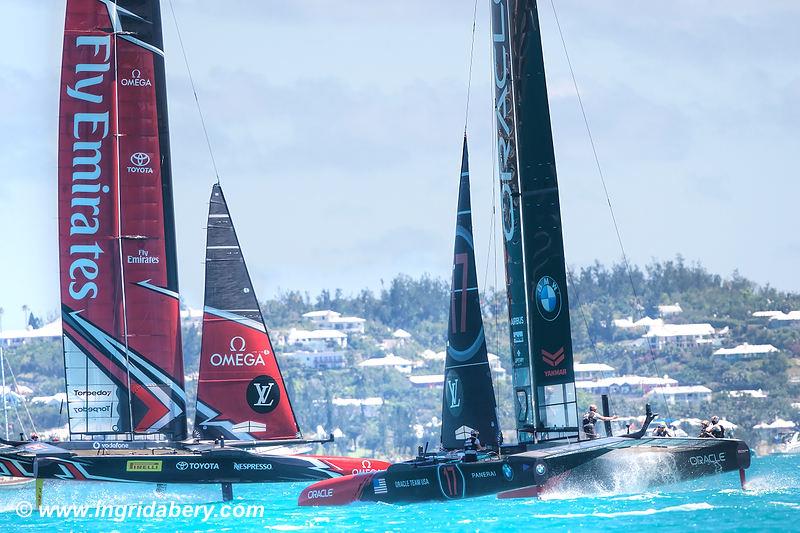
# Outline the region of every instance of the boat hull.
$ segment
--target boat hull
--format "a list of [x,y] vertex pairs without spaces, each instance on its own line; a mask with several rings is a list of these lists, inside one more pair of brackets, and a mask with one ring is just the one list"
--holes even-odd
[[504,457],[469,463],[457,459],[437,458],[424,463],[417,461],[392,465],[385,471],[349,476],[317,482],[302,491],[298,503],[303,506],[342,505],[357,501],[405,503],[459,499],[495,494],[502,498],[530,497],[575,484],[597,483],[625,491],[625,486],[614,487],[614,481],[636,466],[646,467],[654,464],[670,474],[653,476],[645,480],[646,485],[659,485],[671,482],[702,477],[749,467],[751,453],[744,442],[730,439],[642,439],[610,438],[534,450]]
[[35,457],[19,453],[0,454],[0,476],[81,481],[96,481],[162,483],[254,483],[314,481],[336,477],[376,471],[388,467],[389,463],[380,460],[330,456],[292,455],[270,455],[235,449],[221,449],[201,452],[192,452],[169,450],[152,450],[135,453],[103,454],[65,454],[58,456],[47,455]]

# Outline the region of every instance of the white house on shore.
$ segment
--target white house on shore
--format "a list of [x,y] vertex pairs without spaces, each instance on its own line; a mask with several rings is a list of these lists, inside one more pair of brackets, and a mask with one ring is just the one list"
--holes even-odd
[[587,381],[617,376],[615,368],[603,363],[583,363],[575,362],[573,365],[575,377],[575,381]]
[[322,351],[301,351],[282,353],[280,357],[286,360],[291,360],[309,368],[321,370],[346,368],[347,364],[347,360],[344,352],[328,350]]
[[742,358],[759,358],[780,352],[777,348],[770,344],[752,344],[744,343],[732,348],[720,348],[712,353],[716,356],[723,356],[727,358],[733,358],[737,359]]
[[28,343],[35,340],[47,340],[60,339],[62,336],[62,321],[60,317],[56,320],[36,329],[29,328],[22,330],[8,330],[0,332],[0,346],[9,347],[17,346]]
[[307,349],[313,351],[318,351],[333,348],[346,348],[348,339],[347,334],[341,331],[327,329],[309,331],[292,328],[285,338],[285,344],[290,347],[295,346]]
[[[668,346],[675,346],[683,348],[691,348],[706,344],[712,344],[717,338],[718,333],[709,323],[702,323],[700,324],[664,324],[652,327],[644,336],[648,341],[650,345],[654,349],[662,349]],[[722,334],[728,332],[726,331],[719,333]]]
[[614,319],[613,322],[614,326],[621,329],[633,329],[640,328],[645,329],[665,324],[662,318],[651,318],[646,316],[636,321],[635,321],[630,317],[619,319]]
[[665,317],[679,314],[683,311],[679,303],[663,305],[658,305],[658,309],[659,313],[662,317]]
[[304,313],[302,316],[313,323],[317,329],[328,329],[352,333],[363,334],[365,331],[365,319],[357,317],[343,316],[338,312],[330,310],[320,310]]
[[696,407],[700,407],[702,404],[710,402],[712,390],[704,386],[673,386],[671,387],[658,387],[651,390],[647,395],[650,399],[654,397],[659,399],[663,398],[666,403],[670,405],[682,404]]
[[678,385],[678,381],[667,376],[661,377],[638,376],[632,375],[602,378],[589,381],[576,381],[576,388],[580,390],[584,390],[596,395],[609,394],[640,398],[656,388],[673,387]]

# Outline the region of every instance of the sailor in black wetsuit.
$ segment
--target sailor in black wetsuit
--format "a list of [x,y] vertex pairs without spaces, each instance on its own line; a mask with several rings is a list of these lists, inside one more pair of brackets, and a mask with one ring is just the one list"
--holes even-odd
[[718,416],[713,416],[711,419],[711,426],[706,430],[715,438],[725,438],[725,431],[724,427],[720,424],[720,420]]
[[477,462],[477,451],[483,450],[483,446],[478,438],[478,431],[472,430],[470,434],[470,437],[465,440],[465,452],[463,458],[462,457],[463,462]]
[[655,437],[669,437],[671,436],[669,432],[665,423],[659,423],[656,429],[654,430],[653,435]]
[[599,421],[615,420],[618,416],[606,417],[597,413],[597,406],[593,404],[589,406],[589,411],[584,416],[582,422],[583,429],[587,439],[596,439],[598,436],[595,431],[595,424]]
[[714,436],[711,432],[710,427],[710,422],[707,420],[703,420],[701,423],[701,430],[698,436],[700,438],[714,438]]

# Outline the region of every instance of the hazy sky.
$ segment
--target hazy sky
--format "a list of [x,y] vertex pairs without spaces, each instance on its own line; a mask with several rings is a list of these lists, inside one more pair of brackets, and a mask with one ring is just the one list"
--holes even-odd
[[[364,287],[377,288],[398,273],[447,275],[450,268],[474,1],[274,0],[203,1],[175,0],[175,7],[225,189],[258,295],[266,299],[281,289],[343,288],[348,294]],[[760,282],[799,291],[800,238],[797,234],[800,144],[800,4],[794,1],[689,0],[666,2],[555,0],[627,251],[636,264],[681,254],[727,276],[735,269]],[[58,307],[56,191],[57,114],[64,2],[0,0],[6,26],[0,37],[0,98],[2,103],[0,200],[3,206],[0,306],[5,307],[4,328],[21,327],[23,303],[42,315]],[[548,0],[540,5],[562,203],[567,260],[572,266],[619,259],[620,254]],[[181,291],[190,306],[201,306],[206,213],[213,173],[168,5],[163,3]],[[469,122],[473,208],[479,272],[487,272],[493,183],[488,0],[479,0],[473,83]],[[489,260],[488,282],[494,284],[494,259]]]

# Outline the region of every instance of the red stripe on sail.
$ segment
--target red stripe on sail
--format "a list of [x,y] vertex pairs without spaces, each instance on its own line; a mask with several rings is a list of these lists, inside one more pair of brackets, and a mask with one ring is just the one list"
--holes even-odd
[[[218,414],[212,421],[225,421],[233,425],[251,422],[264,425],[265,429],[242,429],[242,433],[249,433],[252,438],[259,440],[295,438],[299,432],[270,341],[267,334],[229,319],[228,320],[205,312],[204,318],[198,389],[198,402],[206,405]],[[213,431],[213,426],[209,424],[208,431]]]

